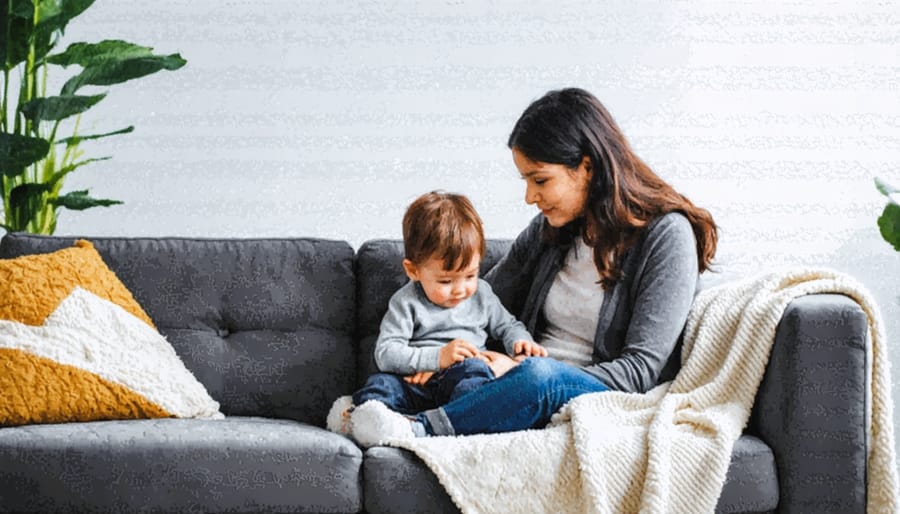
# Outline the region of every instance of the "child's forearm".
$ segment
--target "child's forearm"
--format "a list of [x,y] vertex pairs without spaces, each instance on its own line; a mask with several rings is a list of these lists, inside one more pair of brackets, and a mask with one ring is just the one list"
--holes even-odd
[[379,341],[375,350],[375,359],[376,365],[381,372],[407,375],[423,371],[439,371],[439,355],[440,347],[435,346],[417,347],[412,347],[402,342],[394,341]]

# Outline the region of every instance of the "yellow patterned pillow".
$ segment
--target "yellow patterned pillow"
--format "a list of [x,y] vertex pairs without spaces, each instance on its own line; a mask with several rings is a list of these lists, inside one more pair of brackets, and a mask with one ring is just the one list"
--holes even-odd
[[90,242],[80,239],[74,247],[47,254],[25,256],[0,261],[0,399],[0,425],[168,417],[222,418],[219,406],[185,366],[169,343],[155,329],[150,319],[128,290],[108,267]]

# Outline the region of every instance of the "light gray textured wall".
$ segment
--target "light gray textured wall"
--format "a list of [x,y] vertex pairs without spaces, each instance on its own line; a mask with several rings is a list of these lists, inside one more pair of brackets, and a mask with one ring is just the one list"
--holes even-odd
[[522,202],[523,188],[504,143],[512,125],[527,104],[550,88],[576,84],[595,93],[618,119],[640,155],[684,193],[713,212],[722,229],[716,282],[781,265],[828,265],[855,275],[872,290],[883,310],[895,365],[893,397],[900,397],[900,257],[878,236],[875,221],[885,202],[871,184],[876,175],[900,185],[900,10],[896,2],[742,1],[465,1],[175,1],[100,0],[68,30],[66,42],[120,38],[181,54],[190,61],[184,69],[112,88],[109,97],[84,117],[84,130],[105,131],[136,124],[136,133],[86,146],[91,156],[115,156],[74,174],[66,190],[87,187],[96,195],[125,200],[125,206],[62,215],[58,233],[99,235],[316,236],[348,240],[355,246],[372,237],[398,237],[402,209],[417,194],[437,187],[469,194],[482,213],[490,237],[513,237],[535,211]]

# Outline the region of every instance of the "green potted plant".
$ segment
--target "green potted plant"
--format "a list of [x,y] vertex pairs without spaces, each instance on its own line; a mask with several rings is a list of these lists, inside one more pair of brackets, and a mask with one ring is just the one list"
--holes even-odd
[[882,214],[877,221],[882,237],[893,246],[895,250],[900,251],[900,205],[897,204],[900,199],[900,190],[890,185],[878,178],[875,178],[876,188],[888,198],[888,202]]
[[[2,182],[3,218],[0,226],[8,231],[23,231],[51,235],[56,228],[60,208],[79,210],[122,203],[115,200],[91,198],[86,190],[61,193],[66,176],[82,166],[109,157],[85,158],[79,145],[84,141],[132,132],[132,126],[100,134],[79,134],[80,114],[103,100],[105,92],[87,95],[82,93],[84,86],[109,86],[148,75],[161,70],[177,70],[187,62],[179,55],[153,55],[152,49],[119,40],[106,40],[96,43],[73,43],[62,52],[54,53],[68,23],[91,6],[95,0],[0,0],[0,55],[4,60],[2,97],[0,101],[0,178]],[[47,79],[50,68],[76,66],[81,70],[68,79],[57,94],[47,93]]]

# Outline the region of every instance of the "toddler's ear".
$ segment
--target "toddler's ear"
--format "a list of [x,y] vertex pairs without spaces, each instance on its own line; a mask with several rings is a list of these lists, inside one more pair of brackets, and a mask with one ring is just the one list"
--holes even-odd
[[408,259],[404,259],[402,263],[404,270],[406,274],[410,279],[414,281],[418,281],[418,273],[416,265]]

